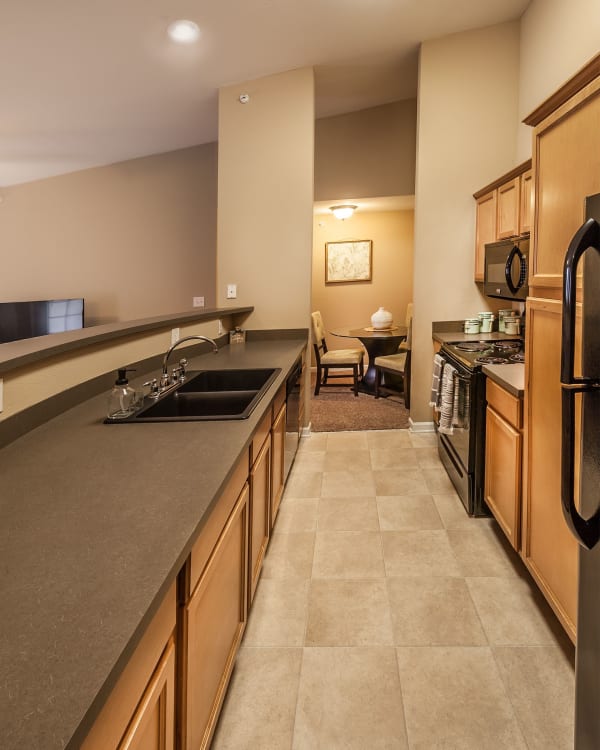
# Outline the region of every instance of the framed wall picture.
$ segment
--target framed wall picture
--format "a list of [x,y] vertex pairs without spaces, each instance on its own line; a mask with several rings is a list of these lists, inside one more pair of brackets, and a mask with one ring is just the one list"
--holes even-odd
[[325,246],[325,283],[338,283],[371,281],[372,273],[372,240],[367,240],[355,241],[327,242]]

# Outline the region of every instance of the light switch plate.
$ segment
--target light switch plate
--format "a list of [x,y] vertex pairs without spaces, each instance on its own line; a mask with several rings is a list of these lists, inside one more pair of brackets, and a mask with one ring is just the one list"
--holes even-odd
[[237,285],[235,284],[228,284],[227,287],[227,299],[233,299],[237,298]]
[[198,297],[193,297],[193,307],[204,307],[205,305],[205,300],[204,296],[196,296]]

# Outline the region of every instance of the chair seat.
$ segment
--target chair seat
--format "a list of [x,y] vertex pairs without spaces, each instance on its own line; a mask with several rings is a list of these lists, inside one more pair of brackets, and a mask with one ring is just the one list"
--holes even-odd
[[352,364],[360,364],[361,361],[364,355],[363,351],[359,349],[345,349],[341,350],[330,350],[322,354],[321,355],[321,365],[327,365]]
[[376,357],[373,364],[377,367],[385,368],[386,370],[395,371],[400,373],[404,373],[406,365],[407,352],[402,352],[396,354]]

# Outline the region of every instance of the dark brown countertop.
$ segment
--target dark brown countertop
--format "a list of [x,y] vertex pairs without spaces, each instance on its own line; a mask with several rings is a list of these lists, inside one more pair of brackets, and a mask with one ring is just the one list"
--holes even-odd
[[525,367],[523,363],[511,363],[513,364],[491,365],[484,365],[481,370],[492,380],[513,395],[519,398],[523,398],[524,394],[524,373]]
[[190,551],[206,515],[300,352],[305,348],[306,339],[258,341],[221,349],[218,356],[207,354],[193,360],[190,368],[279,367],[283,370],[249,418],[244,421],[103,425],[106,394],[91,399],[38,427],[0,450],[1,493],[0,498],[0,589],[3,613],[0,629],[0,746],[5,750],[48,750],[78,747]]

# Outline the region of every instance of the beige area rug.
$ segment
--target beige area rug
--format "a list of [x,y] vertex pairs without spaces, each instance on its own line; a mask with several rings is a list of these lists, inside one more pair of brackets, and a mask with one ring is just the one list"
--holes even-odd
[[[370,395],[359,392],[358,398],[353,395],[351,378],[346,382],[340,378],[335,387],[321,388],[318,396],[311,395],[311,429],[316,432],[371,430],[404,429],[409,427],[409,411],[405,408],[403,397],[399,395],[376,399]],[[311,384],[311,394],[314,394],[315,373],[312,373]]]

